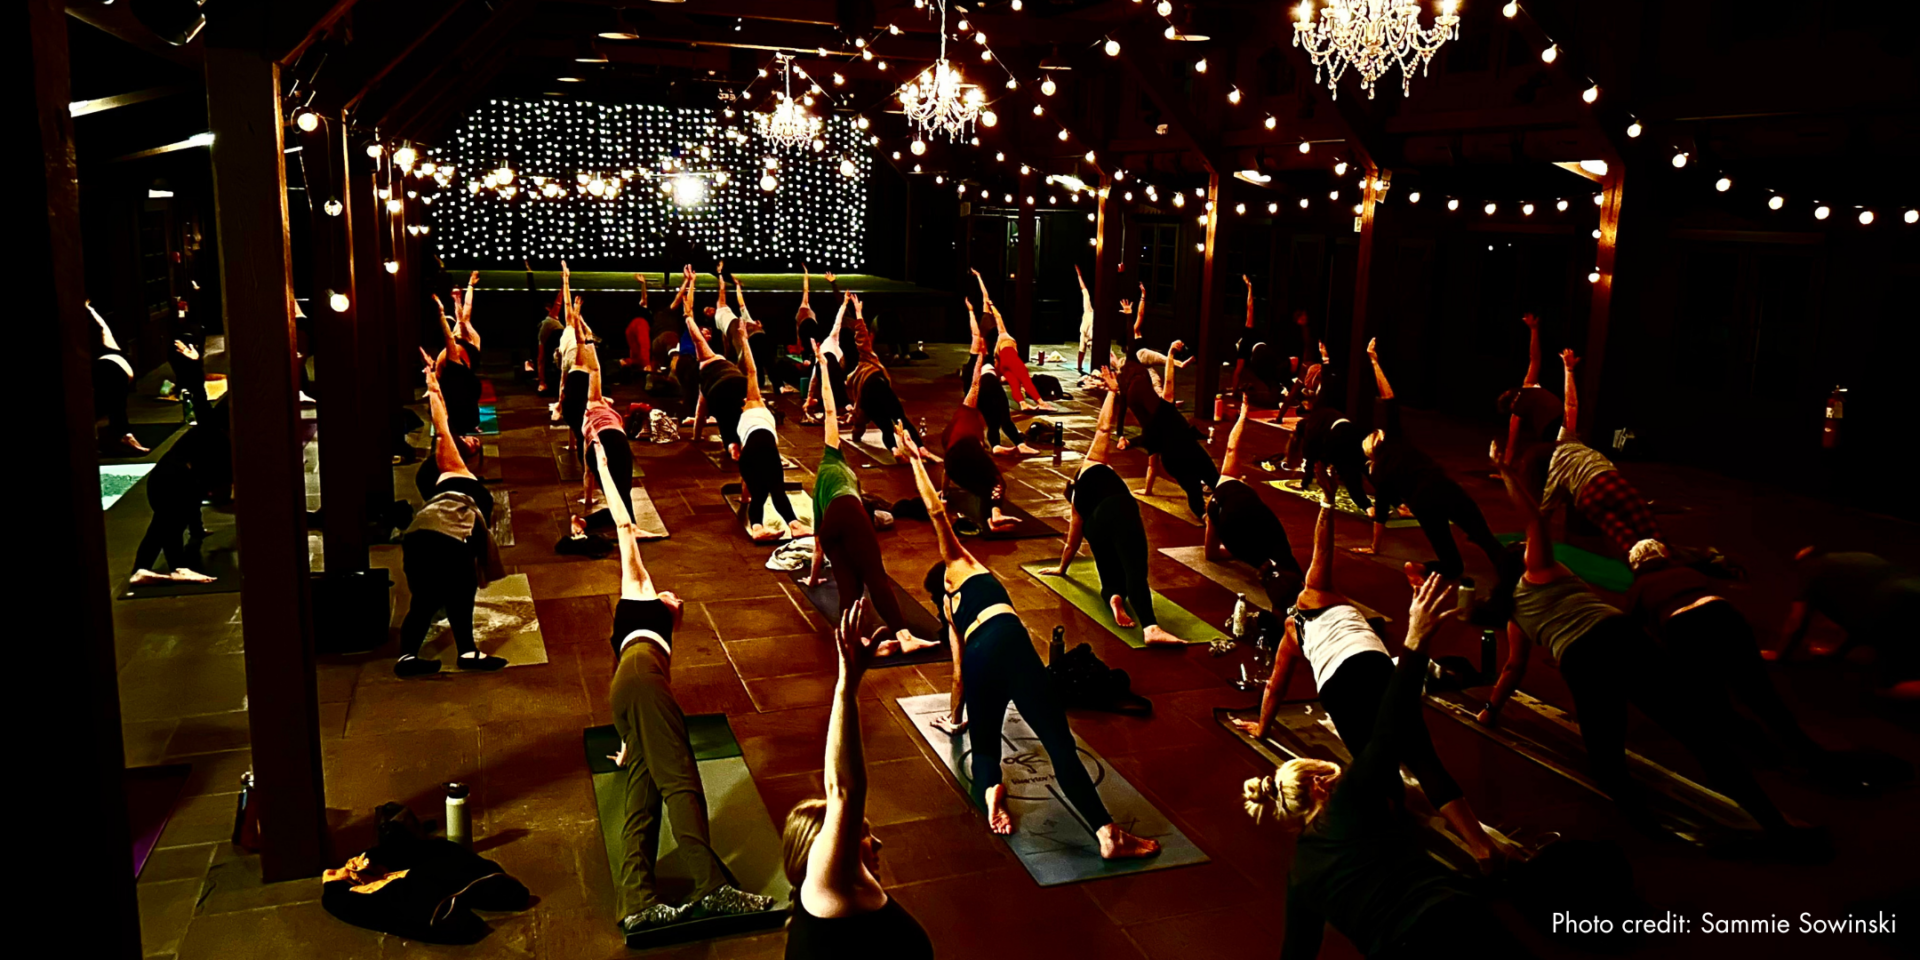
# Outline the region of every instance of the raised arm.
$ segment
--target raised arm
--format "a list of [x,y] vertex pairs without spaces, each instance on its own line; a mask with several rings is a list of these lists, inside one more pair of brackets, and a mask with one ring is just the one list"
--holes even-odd
[[459,348],[443,303],[436,293],[433,297],[438,322],[442,335],[443,347],[443,357],[450,359],[454,351]]
[[714,273],[718,290],[718,298],[716,304],[716,310],[725,308],[727,301],[727,282],[723,274],[724,266],[724,260],[716,262]]
[[1495,463],[1511,502],[1522,518],[1526,527],[1525,566],[1527,578],[1536,583],[1543,583],[1553,578],[1556,571],[1553,548],[1539,504],[1524,486],[1512,467],[1495,457]]
[[970,271],[978,283],[982,301],[982,310],[984,311],[990,308],[992,301],[989,293],[984,282],[984,278],[977,269],[970,268]]
[[1135,340],[1141,337],[1144,320],[1144,314],[1146,306],[1147,292],[1146,285],[1142,281],[1139,285],[1139,296],[1134,305],[1135,314],[1132,328],[1132,335]]
[[963,302],[966,306],[968,316],[971,340],[970,341],[970,353],[977,356],[983,355],[988,352],[981,334],[976,313],[970,298],[963,297]]
[[1081,295],[1083,313],[1091,313],[1093,309],[1092,297],[1089,288],[1085,285],[1084,277],[1078,264],[1074,266]]
[[1379,361],[1377,353],[1377,338],[1370,338],[1367,347],[1367,352],[1374,376],[1379,400],[1390,400],[1394,399],[1394,393]]
[[648,308],[649,298],[649,285],[646,277],[644,273],[635,273],[635,278],[640,284],[639,306],[644,311]]
[[1538,387],[1541,371],[1540,335],[1537,317],[1530,312],[1523,315],[1522,320],[1529,330],[1529,363],[1521,387]]
[[1120,389],[1116,376],[1110,366],[1103,365],[1099,369],[1099,375],[1106,388],[1106,393],[1099,413],[1094,436],[1089,445],[1086,455],[1088,462],[1107,463],[1114,447],[1112,433],[1118,417]]
[[1324,495],[1316,518],[1312,556],[1304,580],[1304,589],[1329,592],[1333,590],[1332,570],[1334,547],[1334,510],[1331,496]]
[[626,497],[620,496],[602,445],[594,444],[595,469],[603,489],[607,491],[606,501],[617,528],[622,564],[622,584],[621,595],[623,599],[648,600],[657,596],[642,556],[637,538],[640,531],[627,508]]
[[944,502],[929,476],[917,446],[907,435],[903,424],[896,423],[895,428],[902,443],[903,450],[912,467],[916,486],[936,533],[942,562],[950,564],[960,560],[972,561],[971,555],[965,550],[953,528]]
[[983,357],[972,365],[971,377],[969,388],[963,399],[963,405],[977,410],[983,370],[987,358]]
[[1578,437],[1578,418],[1579,406],[1577,394],[1575,371],[1579,361],[1577,355],[1570,349],[1564,349],[1561,354],[1564,368],[1564,397],[1562,439],[1573,439]]
[[1255,737],[1264,736],[1277,712],[1280,703],[1290,686],[1292,676],[1301,656],[1297,635],[1297,628],[1291,618],[1286,618],[1283,637],[1276,650],[1270,674],[1263,687],[1258,721],[1233,721],[1236,727]]
[[683,319],[695,347],[697,360],[703,364],[708,360],[716,356],[711,346],[697,324],[693,316],[689,312]]
[[805,307],[810,309],[810,275],[806,265],[803,261],[803,282],[801,307]]
[[[822,390],[822,397],[824,422],[823,426],[825,447],[838,450],[840,443],[838,428],[838,417],[834,390]],[[826,354],[817,341],[812,344],[818,369],[822,378],[826,377]]]
[[1240,445],[1249,416],[1250,405],[1244,395],[1240,399],[1237,418],[1227,437],[1226,447],[1222,457],[1220,470],[1222,478],[1238,476],[1239,467]]
[[435,360],[422,349],[421,354],[426,364],[424,375],[430,417],[434,432],[434,454],[437,468],[442,476],[459,476],[472,477],[461,456],[456,438],[451,430],[445,401],[435,369]]
[[859,624],[869,605],[864,599],[848,607],[834,633],[839,663],[839,674],[832,701],[827,734],[824,776],[826,811],[822,825],[809,853],[802,895],[809,911],[817,916],[837,917],[873,910],[885,904],[886,895],[861,858],[868,781],[859,719],[859,685],[876,652],[885,629],[870,637],[860,635]]

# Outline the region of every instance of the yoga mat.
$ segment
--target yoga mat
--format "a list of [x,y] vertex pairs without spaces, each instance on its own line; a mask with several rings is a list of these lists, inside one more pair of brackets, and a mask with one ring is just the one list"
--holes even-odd
[[[703,453],[719,470],[730,472],[737,471],[737,466],[728,454],[724,445],[709,449],[703,449]],[[790,456],[782,451],[781,458],[783,470],[801,470],[800,464]]]
[[[1115,823],[1132,834],[1161,842],[1161,852],[1152,858],[1106,861],[1099,857],[1097,839],[1055,784],[1052,762],[1016,708],[1010,704],[1001,733],[1003,780],[1008,786],[1008,807],[1015,824],[1014,832],[1003,839],[1037,884],[1044,887],[1210,862],[1203,852],[1096,753],[1075,735],[1079,755]],[[963,794],[977,804],[970,778],[970,739],[980,721],[973,717],[967,732],[957,739],[932,727],[932,719],[949,712],[950,698],[946,692],[896,699],[908,719],[955,779]],[[969,829],[986,829],[984,822]]]
[[876,443],[867,443],[842,435],[842,442],[858,450],[877,464],[884,467],[891,467],[899,465],[900,460],[885,449],[884,444]]
[[[687,715],[685,722],[708,812],[710,844],[741,890],[774,897],[777,908],[762,913],[693,921],[644,932],[626,940],[631,950],[782,926],[789,915],[786,906],[791,889],[783,873],[781,839],[758,792],[724,715]],[[613,725],[586,728],[583,740],[608,862],[617,888],[624,847],[621,831],[625,820],[624,776],[608,757],[619,749],[619,739]],[[660,847],[655,863],[655,890],[663,902],[681,903],[691,894],[690,883],[663,806],[659,827]]]
[[[1555,542],[1553,546],[1553,558],[1563,564],[1577,576],[1592,586],[1612,593],[1625,593],[1630,589],[1633,579],[1632,571],[1625,562],[1595,554],[1577,547]],[[1496,536],[1503,545],[1525,540],[1525,534],[1511,533]]]
[[[1206,559],[1204,546],[1159,548],[1159,552],[1237,594],[1244,594],[1251,604],[1267,610],[1270,606],[1266,593],[1251,568],[1238,562],[1217,562]],[[1377,621],[1376,629],[1382,629],[1380,624],[1391,623],[1393,619],[1356,600],[1349,599],[1370,623]]]
[[[1321,703],[1317,701],[1281,703],[1265,736],[1256,738],[1234,725],[1233,720],[1258,720],[1259,708],[1243,710],[1215,708],[1215,722],[1275,767],[1295,758],[1328,760],[1346,767],[1352,763],[1351,755]],[[1429,817],[1416,817],[1423,827],[1424,846],[1429,854],[1455,871],[1472,878],[1479,878],[1478,866],[1471,854],[1447,827],[1443,819],[1436,814]],[[1510,839],[1507,833],[1483,823],[1482,828],[1496,839]],[[1418,790],[1418,784],[1403,767],[1400,778],[1407,785]]]
[[[1058,561],[1038,561],[1022,565],[1023,570],[1131,646],[1137,649],[1145,646],[1142,627],[1122,628],[1115,621],[1109,605],[1099,591],[1099,580],[1094,561],[1086,557],[1076,557],[1064,577],[1054,575]],[[1190,644],[1205,643],[1224,638],[1224,634],[1170,601],[1156,591],[1153,595],[1155,612],[1162,627]],[[1139,612],[1130,610],[1138,621]]]
[[153,459],[161,446],[185,425],[181,421],[172,421],[163,423],[132,423],[129,430],[141,444],[149,449],[149,454],[135,455],[116,444],[111,448],[116,454],[124,452],[126,455],[102,455],[99,461],[103,463],[130,463]]
[[1004,531],[982,530],[970,534],[962,533],[966,536],[977,536],[981,539],[990,541],[1058,537],[1062,535],[1061,531],[1037,518],[1010,501],[1003,501],[1002,510],[1005,515],[1016,518],[1019,522],[1015,527]]
[[[1428,694],[1425,699],[1427,706],[1602,797],[1607,796],[1589,775],[1585,750],[1577,725],[1564,710],[1516,690],[1491,728],[1474,719],[1484,702],[1459,692]],[[1735,802],[1630,750],[1626,752],[1629,771],[1644,787],[1649,810],[1660,826],[1684,841],[1704,848],[1719,845],[1740,832],[1755,832],[1757,825]]]
[[512,521],[512,510],[509,490],[501,490],[494,494],[495,510],[491,533],[495,544],[500,547],[513,547],[515,543]]
[[123,788],[129,819],[133,872],[137,878],[162,835],[191,769],[190,764],[176,764],[125,769],[123,773]]
[[550,447],[560,481],[579,483],[583,480],[582,464],[574,458],[570,432],[559,436],[551,436]]
[[[1272,488],[1308,501],[1317,509],[1321,501],[1321,495],[1317,485],[1303,488],[1304,479],[1288,480],[1264,480],[1265,484]],[[1358,508],[1344,486],[1336,486],[1335,508],[1338,513],[1369,523],[1373,522],[1363,509]],[[1407,517],[1396,517],[1387,521],[1386,526],[1391,529],[1398,529],[1418,526],[1418,520]]]
[[[202,521],[208,535],[200,545],[201,563],[191,569],[216,578],[212,583],[197,583],[168,581],[137,587],[130,583],[131,569],[121,581],[117,599],[165,597],[238,592],[241,588],[241,571],[237,532],[233,514],[221,509],[209,509],[202,507]],[[158,566],[167,567],[166,557],[163,551],[155,562]]]
[[[509,661],[508,668],[548,663],[548,654],[535,610],[527,574],[515,574],[495,581],[477,593],[474,620],[475,643],[482,653],[504,657]],[[442,617],[431,626],[419,655],[423,659],[441,659],[445,673],[458,673],[451,629]],[[396,630],[407,613],[411,600],[403,572],[396,569],[397,576],[390,626]]]
[[[798,520],[803,521],[810,529],[814,520],[812,513],[813,505],[811,496],[800,483],[789,481],[785,484],[786,494]],[[785,520],[780,516],[770,499],[763,508],[761,522],[765,524],[776,524],[784,531],[778,538],[761,542],[772,543],[783,542],[792,538],[784,532]],[[740,483],[728,483],[721,488],[721,495],[736,512],[740,512],[738,501],[744,489]],[[748,528],[743,521],[743,532]]]
[[496,407],[490,404],[484,404],[479,407],[478,432],[483,435],[498,435],[500,431],[497,411]]
[[125,495],[140,479],[153,470],[156,464],[152,463],[135,462],[124,464],[103,464],[99,467],[102,510],[109,509]]
[[[916,638],[940,641],[937,645],[908,654],[876,657],[872,663],[877,667],[932,663],[951,663],[951,647],[937,619],[922,606],[906,589],[889,577],[887,586],[892,590],[906,621],[905,625]],[[823,582],[812,586],[806,584],[808,568],[786,571],[797,587],[827,623],[838,624],[841,614],[838,589],[833,576],[834,572],[830,566],[823,570]]]
[[[631,499],[635,522],[639,529],[638,540],[645,541],[667,539],[670,535],[645,488],[637,481],[632,488]],[[614,523],[611,511],[605,506],[606,500],[603,492],[596,489],[595,498],[596,509],[588,514],[586,525],[589,530],[603,529],[612,530]]]
[[1185,492],[1176,484],[1169,480],[1163,479],[1156,481],[1156,489],[1161,491],[1172,490],[1178,493],[1171,495],[1164,492],[1148,495],[1144,493],[1144,479],[1128,481],[1128,488],[1138,501],[1155,507],[1179,520],[1196,527],[1204,526],[1203,520],[1195,517],[1189,508]]

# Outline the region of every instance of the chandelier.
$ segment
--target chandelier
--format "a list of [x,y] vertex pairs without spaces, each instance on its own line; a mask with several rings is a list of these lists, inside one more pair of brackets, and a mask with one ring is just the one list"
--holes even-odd
[[817,139],[823,123],[808,111],[805,105],[791,96],[791,56],[784,53],[776,54],[776,60],[784,82],[784,90],[775,92],[776,105],[768,113],[755,114],[758,132],[778,148],[794,148]]
[[1401,70],[1403,96],[1410,94],[1411,70],[1416,61],[1423,74],[1432,56],[1447,39],[1458,39],[1457,0],[1443,0],[1431,31],[1419,26],[1419,4],[1402,0],[1329,0],[1317,23],[1313,19],[1312,0],[1302,0],[1294,27],[1294,45],[1305,48],[1316,68],[1316,82],[1324,81],[1337,99],[1338,79],[1350,66],[1360,77],[1360,87],[1373,99],[1375,82],[1395,66]]
[[980,87],[966,83],[959,68],[946,59],[946,10],[944,0],[938,0],[941,14],[940,56],[935,63],[902,86],[897,94],[908,120],[917,125],[923,134],[944,133],[950,141],[965,137],[985,104],[985,96]]

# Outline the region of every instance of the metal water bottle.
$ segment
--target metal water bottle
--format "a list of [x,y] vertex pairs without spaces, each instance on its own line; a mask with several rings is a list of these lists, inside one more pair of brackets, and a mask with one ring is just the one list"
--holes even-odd
[[1049,652],[1048,661],[1049,665],[1059,662],[1065,653],[1064,634],[1064,625],[1055,625],[1049,644]]
[[445,784],[445,833],[447,839],[466,847],[471,847],[471,821],[467,803],[470,787],[465,783],[450,782]]
[[1462,617],[1470,616],[1474,608],[1475,594],[1475,586],[1472,577],[1463,577],[1458,585],[1456,609]]
[[1236,599],[1230,622],[1230,632],[1235,639],[1245,637],[1247,629],[1247,622],[1249,614],[1249,606],[1245,593],[1236,594]]

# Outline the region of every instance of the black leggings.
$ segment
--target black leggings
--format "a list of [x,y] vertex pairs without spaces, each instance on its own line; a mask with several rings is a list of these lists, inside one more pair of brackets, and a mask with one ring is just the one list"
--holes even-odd
[[1450,481],[1429,483],[1409,499],[1408,506],[1436,554],[1436,559],[1425,564],[1426,573],[1438,573],[1449,579],[1460,577],[1464,571],[1464,562],[1449,525],[1458,525],[1469,541],[1482,550],[1496,569],[1503,571],[1511,566],[1505,550],[1495,537],[1476,502],[1458,484]]
[[[982,374],[980,381],[977,408],[986,422],[989,442],[992,446],[1015,445],[1023,442],[1023,437],[1012,417],[1007,396],[997,374]],[[1002,434],[1006,437],[1003,444]]]
[[466,543],[436,531],[416,530],[406,535],[403,541],[403,569],[412,599],[399,631],[402,656],[417,656],[438,611],[444,609],[459,653],[474,653],[473,616],[478,586],[473,554]]
[[[924,447],[924,442],[912,420],[907,416],[901,403],[887,379],[874,374],[864,381],[859,399],[859,413],[869,422],[880,430],[884,445],[890,453],[895,450],[897,441],[894,428],[895,423],[903,423],[914,445]],[[859,432],[864,434],[864,426]]]
[[[1038,739],[1052,764],[1055,781],[1089,830],[1096,831],[1112,820],[1080,758],[1065,712],[1053,694],[1050,677],[1034,649],[1026,629],[1017,616],[1002,614],[982,623],[965,642],[962,653],[963,697],[970,724],[972,795],[982,798],[990,788],[1002,782],[1001,757],[1005,742],[1003,727],[1007,705],[1011,701]],[[1011,744],[1016,754],[1032,749],[1030,742]],[[1026,787],[1027,791],[1039,792],[1039,787]]]
[[843,495],[833,499],[816,523],[815,535],[820,538],[823,553],[831,566],[842,611],[849,610],[864,592],[870,597],[874,611],[890,630],[900,630],[908,627],[882,560],[881,551],[866,509],[857,495]]
[[1448,955],[1469,945],[1473,954],[1486,960],[1517,960],[1534,956],[1513,935],[1480,898],[1457,894],[1433,904],[1420,912],[1402,936],[1373,955],[1374,960],[1426,960],[1431,957]]
[[561,410],[563,421],[571,432],[576,462],[584,465],[583,420],[590,387],[590,374],[584,370],[573,370],[565,373]]
[[1721,705],[1699,696],[1697,685],[1687,683],[1680,667],[1663,653],[1648,634],[1623,615],[1607,619],[1572,642],[1561,659],[1561,671],[1572,694],[1591,771],[1600,788],[1622,806],[1643,808],[1641,787],[1629,777],[1625,753],[1629,704],[1635,706],[1682,744],[1704,768],[1711,786],[1734,800],[1768,830],[1786,826],[1783,817],[1722,737],[1724,711]]
[[163,549],[171,570],[196,569],[202,564],[197,543],[206,537],[201,514],[201,493],[188,472],[176,477],[174,471],[156,469],[148,478],[147,499],[152,511],[150,523],[136,551],[134,565],[135,570],[152,570]]
[[[629,518],[634,518],[632,497],[633,453],[628,436],[623,431],[615,429],[603,429],[596,435],[596,441],[605,453],[608,469],[617,488],[603,491],[610,502],[616,494],[625,501]],[[598,480],[597,463],[587,464],[588,469],[596,471],[595,476]]]
[[760,523],[769,499],[783,520],[792,524],[797,518],[785,488],[783,464],[775,436],[771,431],[759,430],[752,432],[742,446],[739,463],[744,488],[749,495],[749,505],[745,516],[748,524]]
[[[1374,729],[1394,668],[1393,660],[1382,651],[1367,651],[1351,656],[1337,667],[1334,674],[1320,690],[1320,699],[1352,756],[1358,757],[1374,737],[1387,732]],[[1430,803],[1437,809],[1462,797],[1463,792],[1437,755],[1425,722],[1415,714],[1416,723],[1392,733],[1399,748],[1399,759],[1414,775]]]
[[1206,488],[1219,482],[1218,467],[1196,439],[1177,441],[1173,448],[1161,453],[1161,467],[1184,491],[1190,511],[1196,519],[1204,519],[1206,508]]
[[1699,683],[1746,706],[1776,736],[1804,755],[1823,751],[1803,730],[1766,671],[1751,624],[1729,600],[1717,599],[1669,617],[1657,632],[1668,654]]
[[1091,550],[1100,579],[1103,597],[1123,596],[1142,628],[1157,624],[1152,593],[1148,580],[1148,543],[1137,501],[1130,495],[1112,494],[1095,503],[1090,513],[1081,514],[1083,534]]

